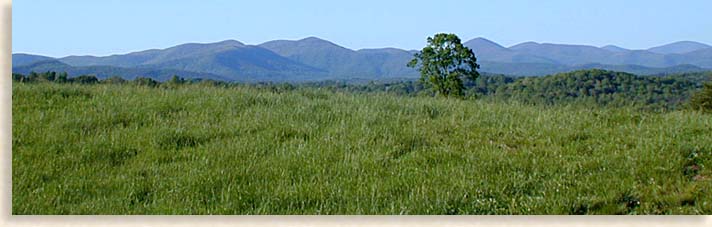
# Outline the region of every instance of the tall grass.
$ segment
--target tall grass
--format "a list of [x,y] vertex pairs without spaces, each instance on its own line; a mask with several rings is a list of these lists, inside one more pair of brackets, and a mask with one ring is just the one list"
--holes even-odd
[[123,85],[70,85],[40,84],[13,84],[12,214],[712,214],[712,116],[696,112],[648,113],[629,108],[613,109],[569,106],[547,107],[477,100],[462,100],[425,97],[401,97],[384,94],[349,94],[310,89],[276,92],[247,87],[225,88],[192,85],[168,89]]

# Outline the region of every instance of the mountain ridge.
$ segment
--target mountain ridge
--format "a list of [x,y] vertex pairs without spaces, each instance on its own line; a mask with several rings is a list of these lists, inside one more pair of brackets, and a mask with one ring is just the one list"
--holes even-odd
[[712,48],[712,46],[703,43],[691,41],[679,41],[647,49],[648,51],[656,53],[665,54],[683,54],[701,50],[705,49]]
[[[71,67],[79,67],[73,71],[92,73],[87,67],[92,66],[100,72],[111,69],[133,73],[144,72],[182,72],[192,75],[212,75],[236,81],[291,81],[360,78],[381,79],[418,76],[417,70],[405,66],[417,51],[390,47],[353,50],[330,41],[311,36],[297,40],[274,40],[255,45],[249,45],[233,39],[210,43],[187,43],[162,49],[152,49],[99,57],[88,55],[57,58],[17,53],[13,55],[13,70],[28,70],[26,66],[34,61],[54,59]],[[633,50],[611,45],[600,47],[585,45],[526,42],[506,47],[482,37],[478,37],[464,42],[464,45],[472,49],[482,66],[483,72],[533,76],[542,75],[586,67],[627,70],[634,73],[660,73],[680,71],[702,71],[712,68],[712,48],[705,48],[706,44],[688,41],[682,41],[651,48],[657,51],[671,51],[676,53],[663,54],[645,50]],[[37,69],[47,69],[47,64]],[[67,66],[54,65],[59,68],[67,68]]]

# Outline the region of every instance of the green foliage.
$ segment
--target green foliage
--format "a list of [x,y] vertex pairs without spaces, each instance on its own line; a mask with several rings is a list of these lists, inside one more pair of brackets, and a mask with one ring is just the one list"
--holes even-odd
[[20,82],[24,82],[29,79],[22,74],[12,73],[12,80],[15,81]]
[[55,81],[57,79],[57,75],[55,71],[54,73],[53,71],[51,72],[47,72],[46,75],[47,75],[46,80],[49,81]]
[[103,83],[110,84],[124,84],[128,82],[128,81],[123,78],[119,76],[112,76],[102,81]]
[[185,83],[185,79],[176,75],[173,75],[170,80],[166,81],[169,83],[174,84],[181,84]]
[[81,76],[76,77],[72,78],[68,78],[69,82],[83,84],[95,84],[99,82],[98,78],[96,76],[92,75],[83,75]]
[[209,79],[205,79],[201,80],[195,80],[190,82],[201,86],[210,87],[227,87],[234,83],[230,83],[222,81],[217,81]]
[[712,82],[709,82],[703,85],[705,86],[698,92],[692,95],[691,99],[690,100],[690,107],[695,110],[698,110],[708,112],[712,112]]
[[66,72],[62,72],[62,74],[61,72],[57,78],[56,82],[60,83],[64,83],[69,82],[68,74]]
[[[701,87],[703,82],[712,80],[709,73],[688,73],[663,76],[638,76],[626,73],[597,70],[583,70],[541,77],[513,77],[502,75],[484,74],[474,81],[465,81],[465,97],[478,97],[503,102],[508,102],[512,101],[537,105],[572,105],[618,107],[633,106],[640,109],[658,111],[672,110],[680,108],[687,103],[692,92]],[[334,91],[365,93],[382,92],[411,96],[421,96],[426,95],[427,91],[423,85],[414,81],[390,82],[359,84],[348,84],[343,82],[329,81],[302,84],[301,86],[326,89]]]
[[464,96],[463,92],[465,88],[463,84],[463,78],[472,80],[476,80],[479,74],[476,70],[480,67],[476,62],[476,58],[472,50],[462,45],[461,41],[455,34],[448,34],[440,33],[427,39],[428,44],[420,52],[415,54],[413,59],[408,63],[408,67],[418,67],[421,75],[421,82],[428,84],[433,87],[437,94],[447,96]]
[[187,81],[183,78],[176,75],[173,75],[169,80],[164,83],[161,84],[161,86],[169,88],[174,88],[181,85],[186,83]]
[[12,77],[14,81],[25,83],[26,82],[43,82],[66,83],[70,83],[91,84],[98,83],[99,79],[93,75],[82,75],[75,77],[69,78],[69,75],[65,72],[58,73],[53,71],[48,71],[43,73],[31,72],[27,77],[21,74],[13,73]]
[[[91,85],[46,83],[12,83],[12,215],[50,214],[712,214],[712,119],[709,114],[686,110],[655,113],[629,108],[601,108],[594,106],[547,106],[495,101],[489,99],[469,100],[401,96],[383,92],[351,93],[324,87],[285,86],[277,91],[275,84],[210,86],[201,82],[168,89],[112,84]],[[381,84],[373,84],[373,88],[386,88]]]
[[132,82],[133,84],[141,86],[156,87],[159,85],[159,82],[150,78],[144,77],[136,77]]
[[505,86],[495,96],[505,99],[513,99],[528,103],[545,104],[549,105],[559,103],[572,103],[579,102],[592,105],[615,106],[642,106],[653,109],[673,109],[685,103],[690,96],[690,92],[699,86],[697,82],[678,76],[655,77],[647,76],[637,76],[632,74],[600,70],[583,70],[565,73],[539,78],[523,78]]

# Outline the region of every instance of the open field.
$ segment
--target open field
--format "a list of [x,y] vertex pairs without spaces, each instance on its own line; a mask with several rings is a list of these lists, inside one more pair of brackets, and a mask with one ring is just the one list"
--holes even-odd
[[173,88],[156,88],[128,85],[27,84],[14,83],[12,96],[12,214],[712,214],[712,115],[684,110],[655,113],[629,108],[601,108],[589,106],[539,106],[505,102],[332,92],[306,88],[279,92],[242,86],[227,88],[192,85]]

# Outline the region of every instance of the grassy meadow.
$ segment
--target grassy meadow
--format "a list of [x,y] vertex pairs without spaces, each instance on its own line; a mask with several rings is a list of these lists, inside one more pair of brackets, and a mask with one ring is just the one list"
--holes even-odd
[[102,84],[90,85],[40,83],[14,83],[12,94],[12,214],[32,214],[712,214],[712,115],[683,110],[654,113],[631,108],[607,108],[576,105],[545,106],[493,101],[399,96],[388,94],[358,94],[305,88],[288,91],[275,91],[247,86],[228,88],[194,85],[171,88]]

